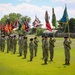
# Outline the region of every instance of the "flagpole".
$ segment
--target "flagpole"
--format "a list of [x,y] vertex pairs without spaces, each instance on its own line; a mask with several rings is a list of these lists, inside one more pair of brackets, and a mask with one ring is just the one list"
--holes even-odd
[[70,32],[69,27],[69,23],[68,22],[70,21],[67,21],[68,28],[68,32],[69,38],[70,40]]

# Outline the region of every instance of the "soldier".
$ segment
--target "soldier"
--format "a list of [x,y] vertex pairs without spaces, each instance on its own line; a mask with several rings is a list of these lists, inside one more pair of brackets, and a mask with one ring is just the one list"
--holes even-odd
[[1,49],[1,35],[0,37],[0,51]]
[[42,53],[44,59],[44,36],[42,36]]
[[33,38],[31,38],[30,41],[29,45],[30,55],[30,61],[32,61],[33,57],[33,51],[34,47]]
[[18,40],[19,50],[19,56],[22,56],[22,37],[20,33],[19,36]]
[[[69,37],[65,37],[64,38],[64,42],[63,42],[65,54],[65,65],[69,65],[70,63],[70,51],[71,49],[70,44],[72,43]],[[68,39],[69,38],[69,41]]]
[[5,46],[5,36],[3,34],[1,41],[1,48],[2,52],[4,52]]
[[23,46],[24,54],[24,58],[26,58],[27,52],[27,47],[28,49],[27,42],[27,37],[24,37]]
[[34,39],[34,52],[35,56],[37,56],[37,52],[38,42],[39,42],[36,36]]
[[13,40],[13,45],[14,55],[16,51],[16,46],[17,42],[16,35],[14,35]]
[[12,51],[13,47],[13,37],[15,36],[11,35],[10,38],[10,51]]
[[11,45],[10,40],[10,35],[8,35],[7,40],[7,53],[9,53],[10,49],[10,43]]
[[50,61],[53,61],[54,51],[54,46],[55,48],[54,44],[55,40],[56,41],[51,34],[49,41],[49,45],[50,57]]
[[44,43],[44,64],[47,64],[48,58],[48,41],[46,36],[45,35],[45,39],[43,43]]

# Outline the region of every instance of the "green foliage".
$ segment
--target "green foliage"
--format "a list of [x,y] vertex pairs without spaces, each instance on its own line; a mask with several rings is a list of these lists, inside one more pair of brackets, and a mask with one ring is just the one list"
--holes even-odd
[[[42,57],[42,52],[41,43],[42,45],[41,40],[40,36],[38,39],[38,41],[39,39],[38,52],[37,57],[34,57],[32,62],[29,62],[30,55],[29,51],[29,47],[28,49],[27,58],[25,59],[21,59],[24,57],[22,56],[23,57],[18,57],[19,54],[18,53],[19,52],[18,49],[18,43],[17,46],[17,52],[16,54],[13,54],[13,52],[7,53],[6,52],[7,49],[6,48],[4,53],[0,51],[0,75],[75,75],[75,48],[74,43],[75,45],[75,41],[74,39],[70,39],[72,40],[72,44],[71,46],[72,50],[70,50],[71,54],[71,64],[69,66],[63,65],[65,60],[64,61],[65,57],[64,59],[65,54],[64,56],[63,41],[62,42],[63,38],[56,38],[55,48],[53,49],[55,49],[54,54],[54,59],[52,63],[48,57],[48,64],[46,65],[41,65],[45,62],[41,59]],[[31,37],[28,37],[28,43],[30,38]]]
[[71,18],[69,21],[69,24],[70,32],[73,32],[74,34],[75,30],[75,18]]
[[43,33],[44,29],[42,28],[37,28],[36,34],[38,35],[36,36],[41,36]]
[[25,16],[25,17],[18,13],[10,13],[9,15],[5,15],[2,19],[1,17],[0,23],[3,23],[5,25],[8,21],[8,23],[12,22],[14,24],[15,21],[18,20],[21,22],[22,25],[22,20],[26,19],[29,23],[31,22],[31,18],[27,16]]

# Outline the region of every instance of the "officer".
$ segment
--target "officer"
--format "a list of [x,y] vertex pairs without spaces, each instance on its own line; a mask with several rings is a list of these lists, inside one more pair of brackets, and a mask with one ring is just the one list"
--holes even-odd
[[39,42],[36,36],[34,39],[34,52],[35,56],[37,56],[37,52],[38,42]]
[[69,65],[70,63],[70,51],[71,49],[70,44],[72,43],[69,37],[67,35],[66,37],[65,35],[63,44],[64,46],[65,58],[65,65]]
[[17,42],[16,35],[14,35],[13,40],[13,51],[14,55],[16,52],[16,48]]
[[29,45],[30,55],[30,60],[31,62],[33,58],[33,54],[34,46],[33,38],[31,38],[30,41]]
[[22,37],[24,38],[23,45],[24,54],[24,58],[26,58],[27,54],[27,47],[28,49],[27,41],[27,37]]
[[48,58],[48,40],[46,36],[45,35],[45,39],[43,43],[44,43],[44,64],[47,64]]
[[54,53],[54,46],[55,48],[54,44],[55,40],[56,42],[55,37],[54,39],[52,35],[50,35],[49,43],[49,47],[50,55],[50,61],[53,61]]

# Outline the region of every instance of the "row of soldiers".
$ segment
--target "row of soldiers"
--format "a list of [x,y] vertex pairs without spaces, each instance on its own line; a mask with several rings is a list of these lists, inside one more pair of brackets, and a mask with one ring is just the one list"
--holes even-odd
[[[17,41],[16,35],[10,36],[9,34],[7,38],[7,39],[5,37],[4,34],[2,37],[1,35],[0,42],[0,49],[3,53],[5,49],[5,38],[6,39],[6,41],[7,45],[7,53],[9,53],[9,51],[13,51],[14,55],[16,53],[16,49]],[[23,35],[19,35],[18,40],[19,52],[19,56],[22,56],[22,53],[24,53],[24,60],[26,58],[27,54],[28,46],[28,42],[27,37]],[[34,39],[32,38],[30,38],[29,48],[30,52],[30,61],[32,61],[33,57],[33,56],[37,56],[37,52],[38,42],[39,42],[37,38],[38,37],[34,37]]]
[[[53,61],[54,51],[54,46],[55,48],[54,42],[56,42],[56,39],[52,37],[54,36],[50,36],[50,38],[48,42],[48,37],[44,36],[42,36],[42,57],[43,55],[44,64],[47,64],[48,58],[48,51],[50,55],[50,61]],[[19,35],[18,41],[19,49],[19,56],[22,56],[22,51],[24,54],[24,59],[25,59],[27,55],[28,45],[27,37],[22,35]],[[38,42],[39,42],[37,38],[37,37],[33,38],[30,38],[29,46],[30,54],[30,61],[32,61],[33,57],[36,56],[37,56]],[[13,51],[14,55],[16,52],[16,48],[17,42],[16,35],[12,36],[8,35],[7,40],[7,53],[9,53],[9,51]],[[70,64],[70,51],[71,47],[70,46],[71,42],[70,38],[68,41],[68,37],[64,37],[64,42],[63,42],[65,53],[65,64],[68,65]],[[0,39],[0,49],[3,53],[4,52],[5,46],[5,36],[2,36]]]

